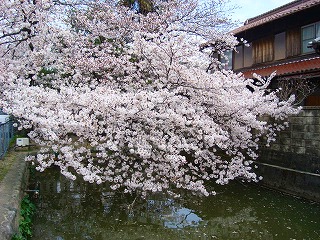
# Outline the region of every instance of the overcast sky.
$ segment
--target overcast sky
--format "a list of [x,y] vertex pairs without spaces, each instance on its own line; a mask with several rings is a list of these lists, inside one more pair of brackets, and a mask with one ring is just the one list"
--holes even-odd
[[238,20],[242,23],[244,23],[246,19],[251,18],[281,6],[294,1],[292,0],[230,0],[230,3],[233,5],[239,6],[239,9],[236,9],[232,15],[233,19]]

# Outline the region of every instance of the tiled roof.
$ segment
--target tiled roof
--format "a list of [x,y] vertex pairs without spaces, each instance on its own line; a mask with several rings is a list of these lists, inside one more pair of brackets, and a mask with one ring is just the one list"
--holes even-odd
[[245,70],[241,71],[243,74],[245,78],[251,78],[253,77],[253,73],[255,73],[263,77],[268,76],[275,71],[276,71],[277,76],[294,75],[302,74],[316,70],[319,71],[320,69],[320,55],[319,57],[315,57],[307,59],[297,60],[284,63],[275,64],[263,67],[251,68],[249,70]]
[[297,0],[287,4],[275,9],[253,18],[247,20],[245,24],[242,26],[232,31],[235,34],[237,34],[244,31],[258,26],[275,20],[289,15],[303,10],[314,6],[320,4],[320,0]]

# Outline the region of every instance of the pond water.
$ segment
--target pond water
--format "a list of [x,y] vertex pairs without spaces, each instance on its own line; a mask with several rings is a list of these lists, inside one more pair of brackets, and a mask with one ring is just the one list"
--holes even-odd
[[36,201],[37,211],[34,220],[33,239],[67,240],[71,239],[84,240],[111,240],[132,239],[137,240],[148,239],[152,240],[205,239],[219,239],[270,240],[277,239],[281,240],[294,239],[320,239],[320,204],[314,203],[289,196],[254,185],[235,182],[227,186],[217,189],[218,195],[210,197],[199,197],[193,196],[189,193],[185,193],[183,199],[166,198],[160,195],[151,196],[144,200],[111,192],[107,186],[89,184],[79,180],[72,182],[60,175],[59,171],[51,170],[43,173],[36,173],[33,181],[39,182],[40,196]]

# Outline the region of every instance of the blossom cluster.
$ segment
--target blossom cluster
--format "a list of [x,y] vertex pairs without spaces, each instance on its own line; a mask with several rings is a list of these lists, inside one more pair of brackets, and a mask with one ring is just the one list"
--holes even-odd
[[[145,15],[139,14],[112,1],[63,1],[54,1],[4,0],[5,4],[1,5],[1,26],[4,30],[0,39],[0,77],[1,97],[0,108],[18,119],[20,129],[30,129],[29,137],[41,147],[37,155],[26,159],[35,163],[40,172],[53,165],[59,166],[62,174],[71,179],[82,176],[85,181],[98,183],[109,182],[112,189],[130,193],[138,191],[144,195],[150,192],[168,192],[182,188],[205,195],[214,194],[205,187],[210,180],[223,185],[236,178],[254,181],[259,180],[252,169],[252,161],[256,159],[260,140],[267,138],[267,144],[274,140],[276,133],[284,128],[286,117],[299,111],[292,107],[292,100],[280,101],[275,92],[266,92],[269,79],[261,86],[255,86],[253,81],[231,71],[217,70],[210,72],[206,71],[208,65],[212,64],[210,53],[218,49],[222,54],[224,48],[233,50],[238,41],[231,34],[222,31],[217,9],[212,8],[200,12],[198,1],[192,0],[155,1],[156,10]],[[264,120],[268,115],[270,122]],[[70,14],[64,18],[66,12]]]

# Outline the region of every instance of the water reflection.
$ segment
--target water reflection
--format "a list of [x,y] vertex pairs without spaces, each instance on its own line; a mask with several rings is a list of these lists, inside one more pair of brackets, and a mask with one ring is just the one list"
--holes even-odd
[[216,197],[202,198],[191,196],[187,193],[182,200],[166,198],[158,194],[144,200],[131,196],[127,196],[109,191],[108,186],[100,186],[88,184],[78,180],[74,182],[67,180],[56,171],[49,171],[42,174],[37,173],[37,179],[40,183],[40,197],[38,201],[38,211],[34,223],[34,239],[57,239],[61,240],[78,239],[98,240],[111,239],[216,239],[314,239],[320,239],[319,218],[320,206],[274,192],[252,186],[245,186],[237,184],[222,188]]

